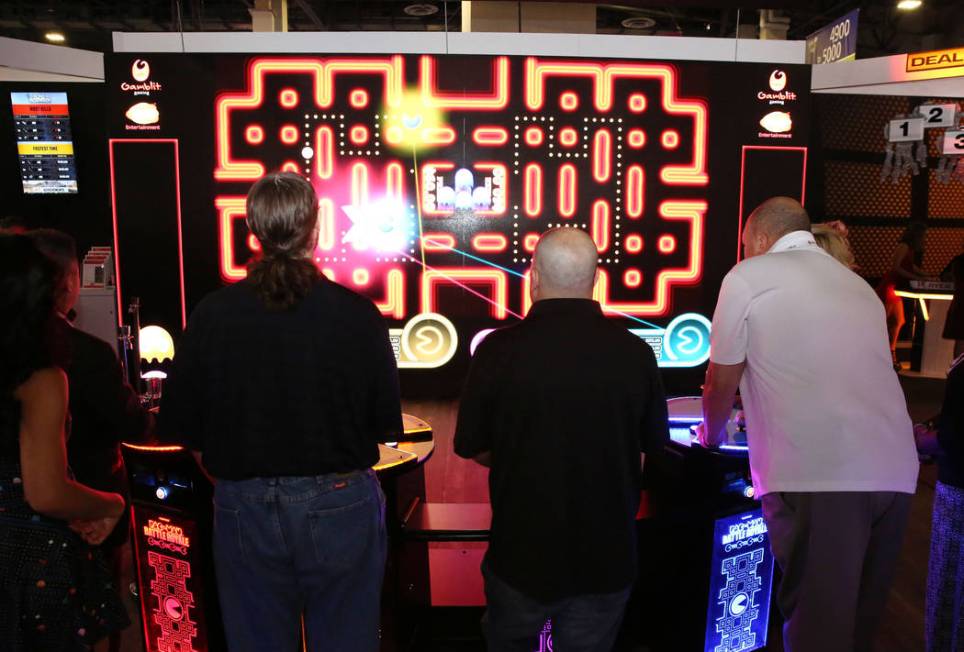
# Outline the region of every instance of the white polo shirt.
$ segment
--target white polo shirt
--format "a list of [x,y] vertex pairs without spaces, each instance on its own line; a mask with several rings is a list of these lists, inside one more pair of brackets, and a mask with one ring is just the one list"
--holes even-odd
[[915,491],[919,464],[904,395],[892,366],[884,308],[870,285],[819,248],[810,232],[796,231],[781,237],[765,255],[747,259],[735,266],[724,279],[712,324],[711,361],[725,366],[747,362],[740,386],[746,420],[751,470],[757,497],[773,492]]

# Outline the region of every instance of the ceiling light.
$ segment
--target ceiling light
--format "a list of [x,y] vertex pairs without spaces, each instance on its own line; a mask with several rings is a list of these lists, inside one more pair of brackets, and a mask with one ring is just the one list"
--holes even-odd
[[66,39],[64,34],[60,32],[47,32],[45,35],[46,40],[55,43],[63,43]]
[[922,0],[899,0],[897,4],[897,9],[905,11],[910,11],[918,9],[922,4]]
[[425,17],[438,13],[439,9],[436,5],[429,3],[414,3],[404,7],[403,12],[409,16],[418,17]]
[[645,16],[635,16],[626,18],[621,21],[622,26],[627,29],[640,30],[649,29],[655,26],[657,22],[653,19]]

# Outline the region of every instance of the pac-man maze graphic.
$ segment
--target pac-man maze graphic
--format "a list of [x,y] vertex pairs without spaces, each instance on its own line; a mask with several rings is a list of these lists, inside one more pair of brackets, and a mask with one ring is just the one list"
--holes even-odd
[[194,652],[197,633],[197,625],[191,618],[191,613],[195,607],[194,595],[187,587],[187,581],[191,576],[191,567],[189,562],[148,550],[148,565],[154,572],[154,576],[150,583],[152,601],[155,600],[150,618],[159,629],[155,644],[158,652]]
[[[680,97],[678,71],[669,64],[496,57],[368,56],[320,58],[258,57],[248,63],[245,88],[224,92],[216,99],[216,212],[219,220],[220,274],[228,282],[245,278],[245,263],[260,247],[244,226],[244,196],[250,184],[267,172],[286,169],[306,175],[319,193],[321,227],[316,261],[327,276],[372,298],[385,317],[403,322],[423,313],[452,315],[455,303],[478,302],[475,316],[486,315],[497,323],[524,316],[530,306],[527,270],[539,235],[552,227],[580,227],[591,233],[599,253],[600,273],[595,293],[607,313],[639,319],[672,317],[674,291],[701,281],[707,200],[708,109],[703,99]],[[446,350],[443,337],[429,348]],[[422,343],[433,337],[419,333]]]

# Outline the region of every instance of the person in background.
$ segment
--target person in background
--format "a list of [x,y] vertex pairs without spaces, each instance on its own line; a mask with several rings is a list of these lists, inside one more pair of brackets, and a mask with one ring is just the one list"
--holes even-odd
[[883,310],[871,287],[816,245],[806,210],[794,199],[779,197],[765,201],[751,214],[742,236],[746,259],[731,270],[723,282],[713,320],[710,359],[703,395],[704,423],[697,429],[700,442],[707,446],[718,446],[725,436],[723,431],[739,387],[745,414],[751,473],[756,495],[760,497],[774,555],[784,574],[776,598],[785,617],[784,640],[788,652],[865,652],[871,650],[890,587],[918,475],[918,463],[911,423],[900,384],[890,365]]
[[385,323],[372,301],[326,279],[312,261],[318,238],[318,200],[309,181],[293,173],[268,174],[251,186],[246,203],[246,221],[263,252],[250,266],[247,279],[208,295],[193,311],[178,348],[162,401],[159,428],[163,439],[173,438],[195,451],[214,480],[214,557],[225,631],[231,652],[296,649],[304,621],[307,649],[317,652],[373,652],[378,649],[381,588],[386,558],[385,499],[372,468],[379,460],[378,441],[395,440],[402,430],[400,397],[396,364]]
[[944,339],[955,340],[954,357],[961,356],[964,352],[964,251],[955,257],[947,266],[941,275],[941,280],[953,282],[955,286],[952,301],[947,313],[944,330],[942,334]]
[[[126,471],[120,449],[121,441],[137,442],[147,437],[153,427],[153,417],[141,405],[139,398],[127,382],[114,349],[110,344],[72,326],[66,316],[72,313],[79,296],[81,282],[75,242],[68,234],[50,229],[38,229],[27,233],[37,248],[54,263],[56,270],[54,336],[55,362],[67,375],[70,388],[69,407],[72,425],[68,446],[68,462],[77,480],[98,490],[129,495]],[[111,562],[116,586],[125,588],[132,579],[132,556],[129,527],[129,516],[126,512],[119,525],[102,545]],[[127,590],[120,592],[132,617],[137,618],[137,610]],[[139,636],[139,632],[131,631],[131,637]]]
[[812,224],[812,230],[816,243],[829,254],[852,271],[856,270],[855,258],[850,245],[846,226],[840,221]]
[[896,349],[900,332],[906,322],[903,299],[895,294],[899,284],[905,284],[910,280],[925,280],[929,278],[921,270],[924,254],[924,245],[927,226],[921,222],[910,222],[901,236],[893,257],[891,267],[878,284],[876,291],[884,305],[893,365],[897,371],[901,368],[897,358]]
[[5,652],[71,652],[85,650],[111,632],[130,624],[100,550],[90,547],[100,543],[112,532],[125,508],[124,498],[118,494],[98,491],[73,480],[67,465],[65,425],[67,421],[68,389],[66,375],[52,363],[50,345],[57,271],[26,236],[0,235],[0,648]]
[[617,635],[636,572],[635,516],[640,498],[643,457],[660,453],[668,438],[667,409],[655,355],[646,343],[606,318],[591,296],[597,273],[598,252],[590,236],[581,230],[560,228],[546,232],[537,244],[531,274],[532,309],[521,323],[490,333],[476,350],[461,399],[454,442],[456,453],[488,467],[492,512],[490,544],[482,565],[488,609],[483,624],[490,652],[528,652],[547,619],[552,619],[555,648],[567,652],[610,651]]
[[964,354],[955,359],[948,374],[942,410],[935,429],[920,425],[915,428],[918,448],[922,454],[936,456],[938,463],[938,476],[935,488],[926,599],[925,624],[926,652],[958,652],[964,649]]

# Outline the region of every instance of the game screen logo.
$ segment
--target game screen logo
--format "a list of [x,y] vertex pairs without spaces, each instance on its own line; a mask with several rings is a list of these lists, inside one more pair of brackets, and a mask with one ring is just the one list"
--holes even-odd
[[[109,58],[111,169],[121,282],[125,286],[125,261],[154,263],[180,282],[156,280],[180,307],[149,322],[167,322],[175,331],[205,293],[245,278],[247,263],[260,249],[245,225],[245,196],[252,183],[269,171],[288,170],[308,177],[320,197],[320,239],[313,259],[327,277],[371,298],[387,321],[402,377],[461,378],[472,352],[490,330],[522,320],[531,306],[528,269],[540,234],[551,228],[582,228],[592,236],[598,252],[599,276],[594,292],[605,313],[651,345],[662,368],[699,375],[709,353],[710,319],[722,277],[737,260],[740,222],[758,201],[778,193],[804,200],[810,75],[805,66],[492,56],[326,55],[114,55]],[[148,312],[155,280],[142,278],[123,289],[142,298]],[[160,222],[180,238],[164,249],[149,234]]]

